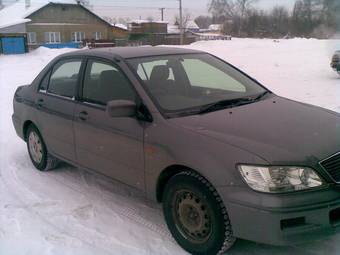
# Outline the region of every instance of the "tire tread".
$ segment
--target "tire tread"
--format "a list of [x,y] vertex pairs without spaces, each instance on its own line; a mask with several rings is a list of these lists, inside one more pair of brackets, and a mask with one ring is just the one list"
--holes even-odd
[[211,192],[219,206],[222,214],[223,214],[225,231],[225,238],[222,246],[217,253],[217,255],[221,255],[222,254],[231,248],[236,241],[236,239],[233,235],[231,224],[227,211],[227,210],[222,200],[217,191],[213,186],[208,180],[197,173],[196,173],[192,171],[185,171],[179,173],[174,176],[177,176],[182,175],[194,178],[203,184]]

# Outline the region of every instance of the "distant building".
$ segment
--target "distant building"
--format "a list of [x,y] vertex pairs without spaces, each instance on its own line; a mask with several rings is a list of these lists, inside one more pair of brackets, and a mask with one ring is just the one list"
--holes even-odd
[[162,21],[157,21],[139,20],[133,20],[135,21],[131,21],[128,25],[128,29],[131,34],[166,34],[167,32],[167,30],[168,22]]
[[0,11],[0,33],[27,33],[27,40],[29,47],[34,48],[43,45],[48,47],[55,48],[67,46],[70,47],[77,47],[84,40],[111,40],[114,38],[111,24],[110,24],[100,17],[88,9],[74,1],[68,0],[59,0],[42,3],[42,2],[33,3],[29,0],[21,0],[5,8]]
[[196,33],[200,31],[200,29],[198,25],[197,25],[195,21],[191,20],[187,22],[185,30],[188,31]]
[[223,29],[223,24],[211,24],[208,29],[209,30],[212,32],[221,32]]
[[129,32],[127,28],[128,27],[122,24],[112,24],[112,29],[113,37],[116,39],[127,39],[129,36]]

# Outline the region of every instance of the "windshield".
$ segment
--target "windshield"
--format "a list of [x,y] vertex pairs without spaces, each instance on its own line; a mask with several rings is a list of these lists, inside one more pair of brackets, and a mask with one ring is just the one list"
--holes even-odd
[[185,113],[191,114],[199,111],[204,107],[218,102],[255,97],[264,93],[265,89],[229,65],[215,57],[204,53],[198,54],[172,55],[129,59],[128,61],[143,82],[146,89],[156,104],[164,114]]

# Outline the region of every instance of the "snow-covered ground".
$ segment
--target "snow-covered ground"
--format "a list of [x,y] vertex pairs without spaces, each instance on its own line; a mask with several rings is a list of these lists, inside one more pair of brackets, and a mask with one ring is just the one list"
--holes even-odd
[[[165,225],[160,206],[144,200],[138,192],[105,177],[64,165],[55,171],[40,173],[34,169],[27,154],[25,144],[16,135],[11,122],[13,94],[17,86],[31,82],[37,74],[54,56],[70,50],[57,50],[39,49],[29,54],[17,56],[0,56],[0,255],[42,254],[65,255],[73,254],[92,255],[141,255],[186,254],[172,239]],[[253,76],[277,94],[293,99],[317,105],[340,112],[340,77],[329,68],[330,58],[336,47],[340,48],[340,41],[307,40],[303,39],[283,40],[276,42],[272,40],[246,39],[235,39],[231,41],[199,42],[186,47],[208,51],[230,62]],[[228,254],[339,254],[340,248],[340,234],[327,239],[308,244],[291,247],[274,247],[240,240]]]

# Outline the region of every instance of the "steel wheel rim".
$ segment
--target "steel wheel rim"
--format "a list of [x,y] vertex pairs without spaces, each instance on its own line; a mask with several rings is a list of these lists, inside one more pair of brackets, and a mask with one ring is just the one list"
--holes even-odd
[[29,149],[31,157],[32,157],[33,161],[39,164],[41,161],[43,157],[43,152],[41,140],[36,132],[32,131],[33,132],[30,132],[28,140],[29,145]]
[[173,204],[174,205],[172,213],[175,221],[176,227],[183,237],[191,242],[198,244],[202,244],[206,242],[211,236],[213,228],[212,223],[211,211],[204,201],[198,196],[191,191],[187,190],[180,190],[175,193]]

